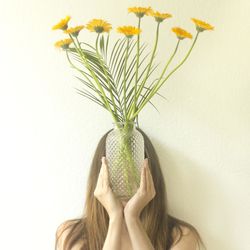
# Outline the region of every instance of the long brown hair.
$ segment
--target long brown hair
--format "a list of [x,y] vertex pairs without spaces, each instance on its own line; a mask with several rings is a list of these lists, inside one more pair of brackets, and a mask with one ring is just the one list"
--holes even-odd
[[[156,192],[155,196],[143,210],[140,217],[143,225],[155,249],[160,250],[167,250],[169,249],[180,240],[183,234],[182,226],[186,227],[193,232],[199,247],[202,246],[206,249],[201,237],[195,227],[186,222],[168,214],[167,197],[164,179],[162,173],[158,157],[152,143],[146,134],[138,127],[137,129],[141,132],[144,138],[145,157],[147,157],[149,161],[149,167],[152,174]],[[68,220],[65,227],[58,234],[58,229],[56,235],[56,246],[64,230],[68,229],[69,232],[66,237],[63,243],[63,250],[70,250],[77,243],[82,242],[81,250],[101,250],[105,240],[108,229],[109,217],[105,209],[97,199],[95,198],[94,193],[101,165],[101,157],[106,155],[105,150],[106,137],[111,130],[105,133],[98,143],[92,162],[88,178],[86,200],[82,218],[76,219]],[[174,228],[179,236],[177,242],[172,233]]]

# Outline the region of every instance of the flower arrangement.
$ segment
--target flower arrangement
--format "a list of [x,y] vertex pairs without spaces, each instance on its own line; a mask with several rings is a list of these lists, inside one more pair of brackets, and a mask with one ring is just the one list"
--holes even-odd
[[[131,124],[136,120],[138,125],[138,116],[147,103],[151,104],[156,108],[151,101],[152,97],[156,94],[162,96],[157,92],[183,64],[189,56],[197,40],[200,33],[207,30],[214,30],[213,26],[205,22],[195,18],[190,18],[196,28],[196,34],[194,38],[192,34],[180,27],[172,27],[172,32],[176,35],[177,41],[176,45],[166,62],[161,72],[157,78],[152,79],[152,73],[157,69],[158,65],[155,65],[156,55],[160,33],[160,27],[163,22],[172,17],[172,14],[159,12],[154,10],[150,7],[129,7],[128,12],[134,14],[138,20],[137,26],[123,26],[117,27],[116,31],[124,36],[118,39],[110,47],[110,41],[112,26],[109,22],[101,19],[93,19],[86,24],[73,27],[67,27],[71,17],[67,16],[51,28],[54,30],[61,30],[68,35],[67,39],[56,41],[55,46],[65,51],[69,63],[74,69],[78,71],[81,77],[77,77],[88,89],[77,89],[78,93],[99,105],[108,111],[111,115],[114,123],[118,126],[123,122],[125,131],[129,131]],[[156,24],[154,45],[150,53],[145,54],[146,45],[141,43],[141,37],[143,33],[142,24],[144,16],[148,16],[154,19]],[[189,39],[193,39],[189,49],[183,58],[172,70],[168,72],[168,68],[176,54],[181,42]],[[84,29],[97,34],[95,44],[90,44],[79,40],[78,35]],[[124,152],[127,156],[130,165],[134,165],[128,143],[125,139],[122,143]]]
[[[197,40],[199,34],[205,30],[214,30],[213,26],[195,18],[191,18],[196,27],[196,35],[189,50],[182,61],[170,72],[166,74],[168,67],[176,54],[181,41],[187,38],[192,39],[192,34],[179,27],[173,27],[172,31],[176,34],[177,42],[175,49],[166,63],[159,77],[153,80],[149,77],[155,69],[154,62],[158,44],[161,23],[167,19],[173,16],[168,13],[162,13],[155,11],[150,7],[131,7],[127,9],[129,13],[134,13],[138,19],[137,27],[131,26],[122,26],[117,28],[117,31],[126,37],[123,39],[118,39],[114,45],[110,54],[108,55],[109,48],[110,32],[112,28],[111,24],[104,20],[100,19],[92,19],[88,24],[69,28],[68,23],[72,17],[68,16],[52,27],[53,30],[63,30],[65,34],[69,34],[69,38],[56,42],[55,46],[66,51],[67,58],[71,66],[81,74],[82,78],[78,78],[94,93],[92,93],[87,90],[79,90],[81,94],[100,105],[104,108],[109,111],[114,122],[125,122],[134,121],[145,106],[152,98],[169,78],[187,59]],[[149,55],[143,56],[145,46],[141,46],[141,33],[142,35],[141,23],[144,16],[152,16],[156,22],[156,33],[154,46],[150,58]],[[84,29],[97,33],[95,46],[79,41],[78,36],[80,31]],[[83,67],[77,67],[70,58],[70,53],[76,61],[81,63]],[[146,84],[150,81],[151,85],[146,88]],[[136,35],[136,42],[132,39]],[[149,59],[147,63],[145,65],[145,59]],[[73,43],[73,47],[69,46]],[[130,60],[130,65],[127,64]],[[144,94],[141,93],[145,90]]]

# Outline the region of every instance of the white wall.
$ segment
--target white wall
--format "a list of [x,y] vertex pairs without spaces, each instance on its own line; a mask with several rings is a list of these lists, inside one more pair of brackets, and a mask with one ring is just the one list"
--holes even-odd
[[[166,181],[171,213],[195,225],[201,233],[209,250],[249,250],[250,216],[250,78],[249,62],[250,52],[250,20],[249,16],[250,2],[246,0],[232,0],[138,1],[124,0],[119,2],[114,0],[70,1],[63,0],[45,1],[1,1],[0,29],[1,33],[0,58],[1,62],[1,89],[0,93],[1,125],[0,135],[1,193],[1,249],[13,249],[38,250],[53,249],[55,229],[62,221],[79,216],[83,207],[87,177],[91,159],[98,141],[105,132],[112,127],[111,116],[93,103],[77,94],[73,87],[80,86],[74,78],[75,73],[70,68],[63,53],[58,52],[53,45],[55,41],[64,37],[60,31],[51,31],[52,25],[68,14],[72,16],[72,25],[85,23],[94,17],[108,19],[114,26],[126,24],[135,24],[135,16],[127,14],[127,7],[140,4],[149,5],[158,10],[172,13],[174,17],[162,24],[159,61],[163,61],[173,48],[176,40],[169,28],[179,25],[195,34],[195,29],[190,17],[203,19],[215,26],[215,30],[202,33],[189,59],[183,66],[160,91],[169,101],[156,97],[152,100],[160,112],[159,115],[149,104],[140,114],[141,127],[151,138],[159,155]],[[144,22],[147,29],[144,37],[150,44],[155,22],[147,17]],[[184,53],[192,42],[185,40],[179,54]],[[90,39],[95,35],[84,31],[82,38]]]

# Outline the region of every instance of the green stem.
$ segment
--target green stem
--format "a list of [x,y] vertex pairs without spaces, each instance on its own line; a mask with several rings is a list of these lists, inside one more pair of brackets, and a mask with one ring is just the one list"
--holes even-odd
[[[71,34],[69,34],[70,38],[72,39],[75,46],[86,67],[89,71],[91,75],[96,83],[99,89],[103,96],[104,100],[105,103],[107,108],[111,114],[115,123],[118,121],[113,112],[107,100],[106,96],[102,87],[94,72],[92,71],[90,66],[83,52],[82,51],[80,44],[77,38],[76,37],[77,45],[75,42]],[[78,47],[79,45],[79,49]]]
[[108,33],[106,44],[105,53],[105,59],[107,65],[107,61],[108,47],[110,35],[110,33]]
[[[136,110],[136,98],[137,88],[139,68],[140,51],[140,32],[137,36],[137,52],[136,67],[135,84],[135,86],[134,91],[135,89],[134,96],[134,101],[133,112],[137,111]],[[138,21],[138,29],[140,29],[141,23],[141,19],[139,16]]]
[[[94,83],[93,85],[92,82],[88,77],[85,72],[84,72],[74,65],[70,59],[68,53],[67,49],[66,52],[66,54],[68,61],[72,67],[81,73],[92,86],[97,90],[95,86],[94,87]],[[102,97],[101,94],[100,97]]]
[[[136,101],[137,101],[148,78],[150,71],[152,67],[153,59],[154,59],[157,47],[159,38],[159,32],[160,22],[157,22],[156,36],[155,41],[154,47],[150,61],[148,65],[146,74],[144,79],[138,90],[135,99],[136,97]],[[132,108],[129,110],[128,117],[131,119],[129,120],[134,119],[129,116],[133,113],[133,109]],[[135,115],[134,115],[131,117],[135,117]],[[137,113],[136,111],[135,113]]]
[[120,141],[121,151],[123,155],[123,158],[125,158],[125,162],[123,163],[127,164],[124,169],[126,185],[128,193],[131,195],[133,191],[133,185],[136,185],[138,189],[139,188],[139,184],[140,180],[139,181],[140,176],[137,169],[136,168],[135,161],[133,158],[131,144],[131,138],[134,126],[134,125],[129,122],[124,124],[124,127],[120,128],[119,127],[120,136],[121,140]]
[[[72,63],[69,57],[68,52],[66,49],[66,55],[69,62],[71,66],[81,73],[91,85],[95,88],[96,92],[100,97],[102,100],[104,104],[105,102],[105,100],[101,94],[100,96],[98,89],[96,87],[89,78],[86,74],[86,73],[81,70]],[[80,53],[75,43],[74,42],[75,47],[79,54],[80,54]]]
[[147,91],[147,93],[145,97],[146,98],[141,98],[140,102],[139,102],[138,106],[140,106],[143,101],[143,100],[147,99],[147,98],[150,94],[150,93],[154,91],[157,86],[164,76],[166,71],[168,67],[172,61],[174,57],[175,56],[179,46],[181,40],[179,39],[178,38],[177,44],[174,51],[169,59],[166,64],[159,78],[155,84],[152,88],[151,90],[150,87]]
[[[118,91],[115,87],[115,93],[118,99],[117,101],[119,105],[121,116],[124,122],[125,119],[124,114],[122,108],[121,100],[120,99],[120,94],[119,96]],[[109,45],[108,47],[110,37],[110,33],[108,33],[106,44],[105,55],[105,61],[106,65],[108,65],[107,61],[108,57],[108,49]],[[108,67],[110,73],[112,70],[112,67],[110,68],[111,67]],[[113,82],[114,82],[113,76],[111,75]],[[112,54],[111,55],[112,57]]]
[[100,34],[98,33],[96,40],[96,50],[98,58],[100,62],[106,78],[107,80],[107,81],[109,88],[110,96],[113,104],[114,110],[115,115],[117,116],[117,111],[116,106],[113,95],[111,86],[109,76],[108,78],[108,74],[105,67],[103,63],[103,58],[101,58],[98,47],[98,43]]
[[199,31],[198,31],[194,40],[188,52],[182,61],[165,77],[162,82],[158,84],[159,85],[155,87],[154,91],[152,91],[147,99],[144,99],[143,103],[142,104],[138,109],[134,115],[130,118],[132,119],[137,115],[147,103],[154,95],[159,89],[168,79],[182,64],[186,61],[192,50],[197,40],[199,33]]
[[[89,78],[86,74],[86,73],[81,70],[72,63],[69,57],[68,52],[66,49],[66,55],[69,62],[71,66],[82,74],[86,79],[89,83],[90,84],[93,86],[94,90],[99,96],[102,100],[104,103],[104,100],[102,96],[96,87]],[[99,101],[101,102],[100,99]]]
[[129,42],[129,38],[127,38],[127,45],[125,58],[124,71],[123,89],[124,99],[124,110],[125,120],[127,120],[127,116],[126,103],[126,71],[128,58]]

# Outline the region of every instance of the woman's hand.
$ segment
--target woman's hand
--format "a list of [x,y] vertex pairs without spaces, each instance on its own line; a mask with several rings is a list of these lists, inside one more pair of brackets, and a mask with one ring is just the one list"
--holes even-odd
[[153,180],[148,164],[148,160],[147,157],[144,161],[144,166],[142,167],[141,176],[140,186],[136,193],[135,194],[127,203],[124,209],[124,215],[125,217],[129,216],[130,217],[139,218],[140,214],[143,209],[154,197],[156,193],[155,190]]
[[115,218],[113,217],[120,216],[123,212],[123,207],[121,202],[115,196],[110,186],[109,182],[108,169],[106,159],[103,155],[102,160],[102,164],[99,175],[96,187],[94,193],[94,195],[104,207],[106,210],[110,218]]

